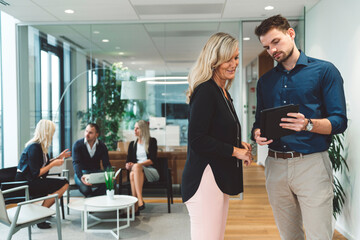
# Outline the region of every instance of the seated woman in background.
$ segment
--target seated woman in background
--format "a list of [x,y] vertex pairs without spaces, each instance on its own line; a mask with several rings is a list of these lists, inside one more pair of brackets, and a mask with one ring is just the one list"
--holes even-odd
[[145,204],[143,200],[142,193],[143,184],[145,179],[149,182],[159,181],[159,175],[157,170],[153,166],[156,160],[157,152],[157,142],[155,138],[151,138],[148,123],[143,120],[139,120],[135,125],[134,132],[137,140],[133,141],[129,144],[127,159],[126,164],[126,169],[130,171],[130,180],[132,195],[138,198],[138,203],[136,207],[136,214],[139,214],[138,210],[142,210],[145,208]]
[[[48,148],[51,144],[55,129],[55,124],[49,120],[42,119],[37,124],[33,138],[25,144],[25,148],[22,153],[17,169],[16,180],[24,180],[28,181],[29,191],[30,196],[34,198],[37,197],[41,197],[53,194],[58,194],[59,199],[67,189],[69,185],[66,179],[46,178],[50,169],[56,166],[61,166],[64,162],[64,158],[71,157],[71,152],[67,149],[60,153],[58,157],[49,160]],[[45,199],[41,205],[49,208],[54,204],[55,200],[54,198],[50,199]],[[49,222],[44,222],[37,224],[38,227],[43,229],[51,227]]]

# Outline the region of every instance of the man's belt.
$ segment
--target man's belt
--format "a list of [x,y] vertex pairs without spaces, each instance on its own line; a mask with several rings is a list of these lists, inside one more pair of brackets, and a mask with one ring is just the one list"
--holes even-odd
[[299,157],[303,155],[307,155],[306,154],[295,152],[280,152],[274,151],[270,149],[269,148],[268,155],[268,156],[276,158],[280,158],[285,159]]

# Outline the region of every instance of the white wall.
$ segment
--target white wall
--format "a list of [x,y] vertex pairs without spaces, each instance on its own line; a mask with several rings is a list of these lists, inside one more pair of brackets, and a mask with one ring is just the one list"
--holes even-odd
[[15,25],[18,21],[9,15],[1,11],[1,23],[2,63],[3,100],[3,127],[4,141],[3,145],[4,151],[4,167],[16,166],[19,160],[18,151],[18,128],[17,95],[17,87],[16,64],[16,42]]
[[359,156],[360,142],[357,137],[360,136],[360,113],[359,109],[360,97],[359,91],[360,87],[360,15],[356,12],[360,7],[360,1],[356,0],[347,0],[343,1],[331,0],[322,0],[314,7],[307,12],[306,19],[306,40],[305,38],[306,47],[305,51],[307,55],[327,60],[335,64],[343,76],[345,89],[346,98],[348,105],[348,115],[349,121],[346,136],[346,145],[348,148],[348,156],[347,160],[350,170],[349,172],[340,176],[342,184],[345,188],[347,198],[342,215],[338,217],[336,227],[343,235],[349,239],[360,239],[360,165]]

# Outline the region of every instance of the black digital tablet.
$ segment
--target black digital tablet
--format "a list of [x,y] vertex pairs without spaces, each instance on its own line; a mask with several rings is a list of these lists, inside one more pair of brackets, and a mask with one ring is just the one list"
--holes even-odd
[[265,137],[269,140],[271,139],[275,140],[288,135],[295,133],[296,131],[291,130],[282,128],[279,124],[281,123],[281,118],[289,117],[286,115],[289,113],[298,113],[299,111],[299,105],[291,104],[287,105],[286,105],[278,107],[265,109],[261,111],[260,116],[260,123],[261,137]]

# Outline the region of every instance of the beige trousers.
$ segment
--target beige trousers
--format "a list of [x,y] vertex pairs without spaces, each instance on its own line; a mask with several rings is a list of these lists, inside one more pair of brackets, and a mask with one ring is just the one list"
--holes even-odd
[[305,228],[306,240],[332,240],[333,187],[332,183],[333,179],[331,163],[327,152],[320,152],[306,155],[295,158],[284,159],[280,158],[267,157],[265,165],[266,186],[270,203],[272,207],[276,223],[282,240],[305,240],[303,227]]

